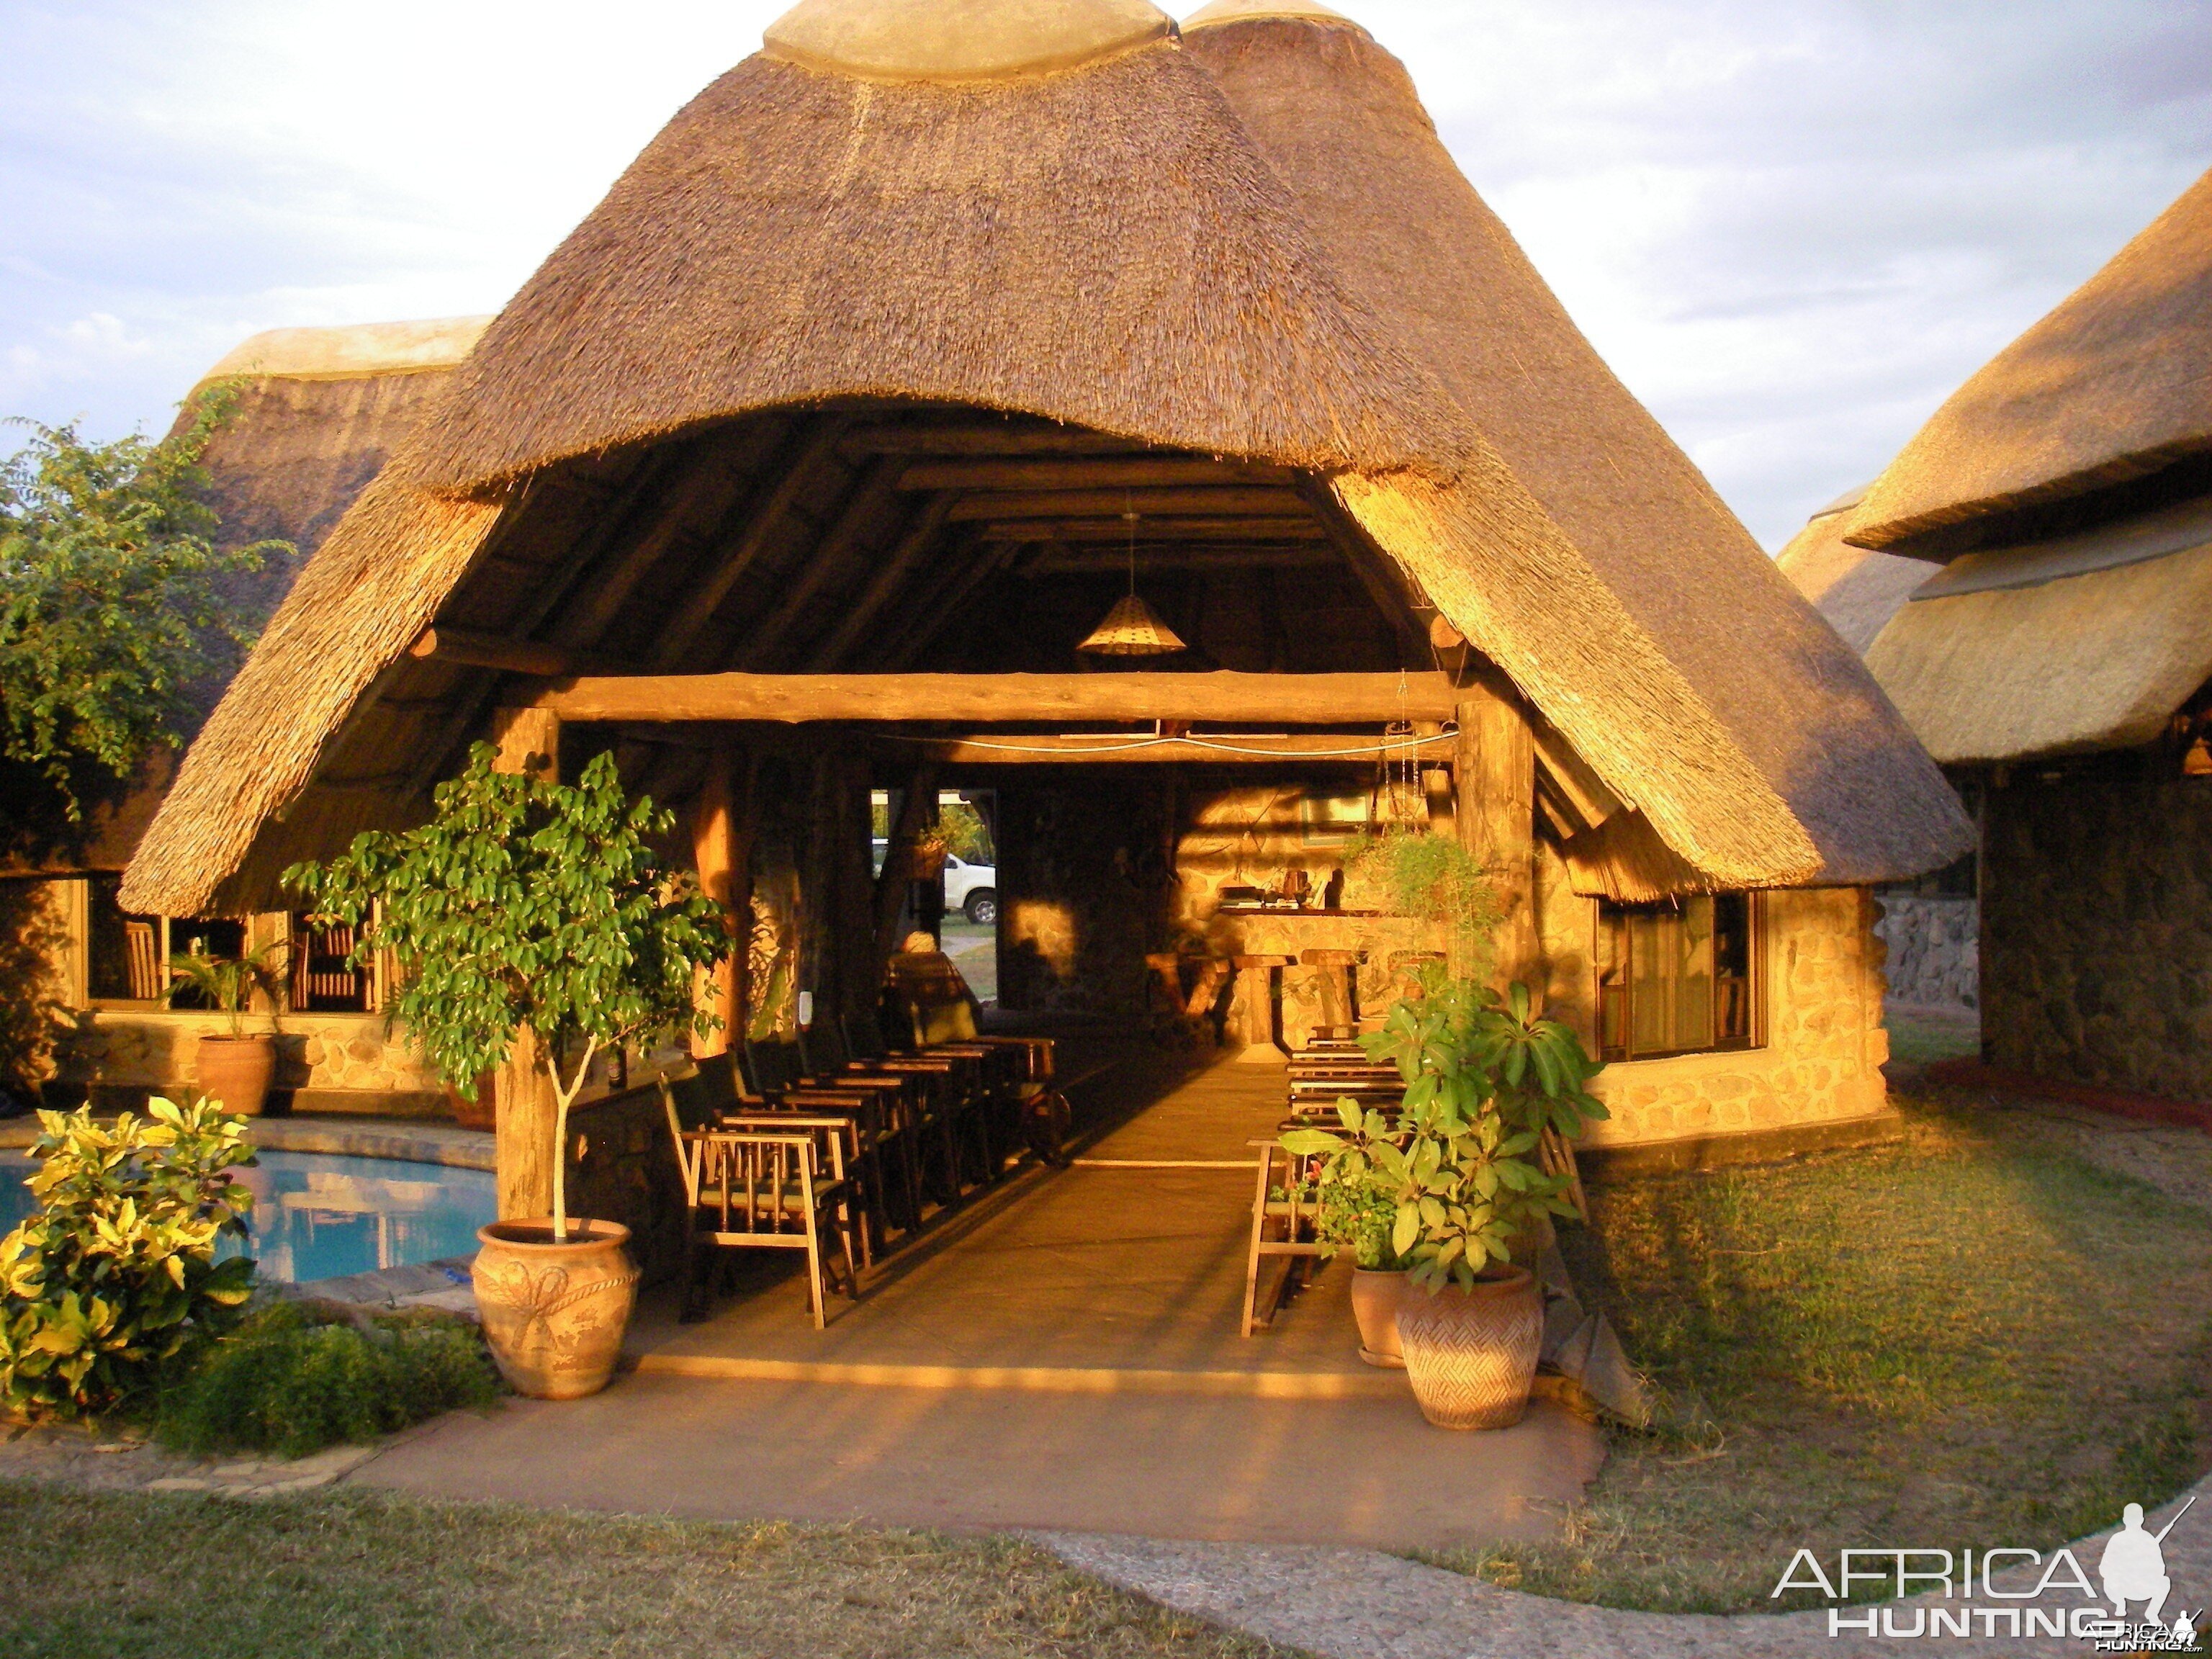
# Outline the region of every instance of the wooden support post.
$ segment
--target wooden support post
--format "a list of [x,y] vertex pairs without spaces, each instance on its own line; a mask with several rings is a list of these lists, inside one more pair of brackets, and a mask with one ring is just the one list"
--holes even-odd
[[1455,825],[1462,846],[1492,873],[1505,909],[1492,935],[1493,956],[1490,977],[1501,988],[1518,979],[1538,988],[1534,882],[1534,756],[1530,726],[1516,696],[1508,690],[1479,684],[1464,688],[1455,713],[1459,729],[1455,769]]
[[[732,759],[727,749],[719,749],[709,757],[705,778],[693,807],[692,819],[695,864],[702,895],[727,908],[734,904],[737,847]],[[727,1052],[738,1039],[738,964],[727,957],[714,968],[694,970],[694,1006],[720,1021],[719,1028],[704,1035],[694,1030],[689,1040],[694,1057],[703,1058]]]
[[[538,1034],[526,1024],[517,1029],[507,1060],[498,1068],[495,1088],[495,1182],[499,1218],[504,1219],[541,1218],[551,1214],[556,1158],[562,1154],[554,1146],[557,1102]],[[495,714],[495,771],[558,780],[560,719],[539,708],[502,708]]]
[[874,925],[877,963],[884,965],[898,945],[897,926],[912,877],[914,845],[927,821],[927,810],[934,806],[937,768],[926,760],[916,766],[905,788],[899,812],[888,837],[884,863],[876,882]]

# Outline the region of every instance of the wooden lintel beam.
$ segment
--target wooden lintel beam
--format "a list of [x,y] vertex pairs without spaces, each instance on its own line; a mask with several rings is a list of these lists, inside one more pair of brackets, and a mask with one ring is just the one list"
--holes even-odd
[[1143,518],[1153,516],[1297,516],[1305,507],[1297,490],[1291,487],[1229,486],[1219,488],[1114,489],[979,493],[964,497],[951,508],[951,520],[963,522],[1029,519],[1113,519],[1121,521],[1131,511]]
[[897,487],[908,491],[963,490],[1050,491],[1076,489],[1247,486],[1293,487],[1298,476],[1290,469],[1261,465],[1218,461],[1201,457],[1138,456],[1085,459],[998,459],[932,460],[906,467]]
[[1315,725],[1449,719],[1458,696],[1444,677],[1433,672],[1293,674],[1128,672],[1065,674],[729,674],[579,678],[547,688],[533,706],[580,721],[953,722],[967,723],[1188,720]]
[[[1144,518],[1137,525],[1136,542],[1139,548],[1154,544],[1204,541],[1229,542],[1328,541],[1328,532],[1316,521],[1308,517],[1180,517]],[[982,526],[981,539],[996,542],[1129,543],[1130,526],[1118,516],[1111,518],[994,521]]]
[[1152,453],[1153,447],[1144,442],[1077,428],[1036,427],[986,422],[959,425],[884,425],[861,428],[848,434],[840,446],[845,454],[856,459],[876,454],[894,454],[920,457],[1012,457],[1045,455],[1084,455]]
[[1152,738],[1139,735],[973,735],[921,742],[921,751],[942,765],[1147,763],[1255,764],[1285,762],[1371,766],[1378,760],[1450,762],[1457,739],[1449,734],[1414,740],[1342,734],[1224,734]]

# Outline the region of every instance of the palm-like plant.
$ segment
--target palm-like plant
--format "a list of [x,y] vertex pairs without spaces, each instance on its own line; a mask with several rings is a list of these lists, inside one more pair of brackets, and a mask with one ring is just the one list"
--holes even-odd
[[232,1037],[244,1036],[244,1018],[257,992],[268,999],[272,1008],[279,1006],[285,981],[285,950],[281,945],[273,945],[238,957],[192,954],[173,955],[170,961],[171,979],[162,995],[172,1005],[177,997],[188,992],[198,995],[228,1017]]

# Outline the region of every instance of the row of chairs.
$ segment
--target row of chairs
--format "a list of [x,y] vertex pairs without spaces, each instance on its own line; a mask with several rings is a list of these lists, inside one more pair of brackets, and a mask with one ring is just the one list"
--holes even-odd
[[933,1210],[949,1209],[1001,1179],[1009,1160],[1025,1147],[1047,1162],[1060,1162],[1068,1109],[1054,1085],[1054,1056],[1049,1039],[977,1037],[889,1048],[873,1016],[861,1015],[835,1029],[818,1023],[793,1042],[757,1042],[698,1061],[692,1075],[660,1084],[686,1195],[688,1227],[683,1274],[683,1318],[705,1317],[724,1249],[771,1249],[806,1252],[810,1310],[817,1329],[826,1322],[830,1290],[858,1299],[860,1273],[919,1231]]

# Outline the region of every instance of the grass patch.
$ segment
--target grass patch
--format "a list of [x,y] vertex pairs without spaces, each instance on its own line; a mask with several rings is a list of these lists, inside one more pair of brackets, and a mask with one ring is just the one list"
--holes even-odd
[[1886,1012],[1884,1023],[1889,1036],[1892,1058],[1909,1063],[1925,1064],[1952,1059],[1978,1059],[1980,1053],[1979,1022],[1970,1014],[1946,1015],[1908,1012],[1893,1008]]
[[804,1655],[811,1659],[939,1659],[945,1656],[1052,1656],[1054,1659],[1257,1659],[1279,1650],[1164,1610],[1073,1572],[1043,1552],[1015,1541],[842,1528],[722,1524],[545,1513],[501,1506],[428,1504],[355,1491],[258,1504],[155,1495],[105,1495],[0,1482],[0,1553],[37,1571],[9,1573],[0,1589],[0,1656],[68,1659],[234,1659],[241,1653],[456,1659],[612,1659],[672,1654]]
[[1608,1605],[1669,1611],[1782,1610],[1817,1598],[1767,1599],[1796,1548],[1996,1546],[2046,1548],[2115,1522],[2125,1501],[2161,1502],[2205,1471],[2212,1332],[2212,1215],[2010,1127],[2002,1116],[1909,1104],[1903,1142],[1786,1164],[1595,1187],[1593,1225],[1562,1235],[1578,1290],[1603,1308],[1665,1401],[1654,1432],[1612,1434],[1609,1462],[1559,1544],[1465,1551],[1431,1559],[1511,1587]]
[[477,1328],[454,1317],[429,1311],[371,1315],[333,1304],[277,1300],[255,1310],[236,1328],[194,1357],[185,1377],[163,1393],[156,1436],[172,1449],[201,1454],[260,1449],[299,1458],[339,1442],[365,1443],[456,1407],[489,1406],[501,1387]]

